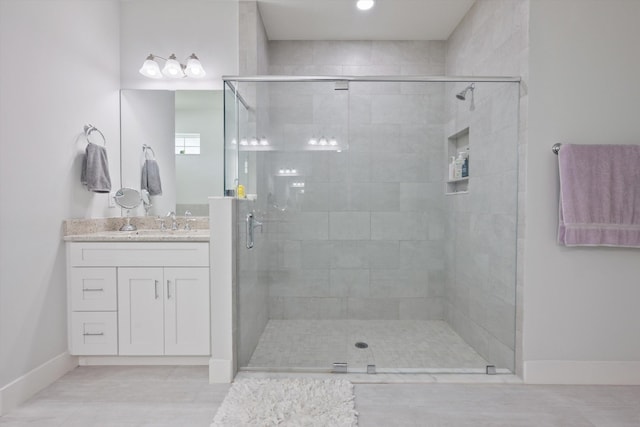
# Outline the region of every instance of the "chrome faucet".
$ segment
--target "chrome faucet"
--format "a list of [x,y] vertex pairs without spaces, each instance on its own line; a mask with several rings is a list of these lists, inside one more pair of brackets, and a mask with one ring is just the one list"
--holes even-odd
[[166,216],[171,218],[172,221],[171,230],[178,230],[178,225],[175,212],[174,211],[170,211]]
[[185,221],[184,230],[189,231],[192,229],[190,223],[196,219],[192,218],[192,213],[188,210],[186,210],[184,215],[185,217]]

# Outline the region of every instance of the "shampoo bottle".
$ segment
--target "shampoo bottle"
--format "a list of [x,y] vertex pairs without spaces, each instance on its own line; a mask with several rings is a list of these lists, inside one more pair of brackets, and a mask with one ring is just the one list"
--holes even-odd
[[469,153],[468,149],[464,152],[459,153],[463,156],[463,160],[462,171],[461,177],[468,177],[469,175]]
[[460,152],[455,160],[454,173],[454,179],[457,180],[461,178],[462,178],[462,168],[464,161],[463,157],[462,152]]
[[451,155],[448,167],[448,180],[451,181],[455,179],[455,157]]

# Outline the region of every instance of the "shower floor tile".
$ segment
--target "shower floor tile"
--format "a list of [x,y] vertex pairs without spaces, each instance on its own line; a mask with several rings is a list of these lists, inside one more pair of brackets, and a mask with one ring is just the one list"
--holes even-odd
[[[247,367],[271,369],[300,368],[327,370],[336,362],[347,362],[350,369],[365,370],[367,365],[375,365],[378,372],[396,369],[434,371],[484,371],[487,362],[443,321],[393,320],[269,320]],[[356,348],[355,342],[364,342],[369,346],[364,349]]]

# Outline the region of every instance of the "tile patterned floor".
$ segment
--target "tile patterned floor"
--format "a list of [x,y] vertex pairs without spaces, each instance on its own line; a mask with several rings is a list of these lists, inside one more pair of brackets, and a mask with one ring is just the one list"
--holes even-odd
[[[475,371],[484,372],[487,362],[467,344],[443,321],[389,320],[269,320],[249,363],[247,368],[290,368],[329,369],[334,362],[347,362],[354,372],[365,370],[367,365],[374,364],[379,372],[391,372],[397,370],[437,372],[471,372]],[[355,342],[366,342],[369,348],[361,349],[355,347]]]
[[[359,427],[484,427],[640,427],[640,386],[551,386],[504,384],[449,384],[427,383],[423,384],[355,384],[356,408],[359,414]],[[230,386],[225,384],[208,384],[207,366],[173,367],[169,366],[137,367],[114,366],[106,367],[93,366],[77,368],[8,414],[0,418],[0,427],[46,427],[67,426],[98,427],[208,427]]]

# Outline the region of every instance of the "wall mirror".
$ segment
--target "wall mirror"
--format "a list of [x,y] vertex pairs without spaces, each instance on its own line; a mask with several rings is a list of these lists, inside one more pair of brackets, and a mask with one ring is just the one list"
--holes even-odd
[[[149,215],[165,215],[172,210],[182,216],[187,209],[197,216],[208,216],[208,196],[222,196],[224,187],[223,148],[223,91],[203,90],[127,90],[121,90],[121,186],[143,191],[143,169],[147,161],[156,162],[161,191],[150,187],[150,202]],[[144,209],[139,207],[132,211],[132,215],[145,215]],[[147,167],[144,172],[149,173],[153,168]]]

